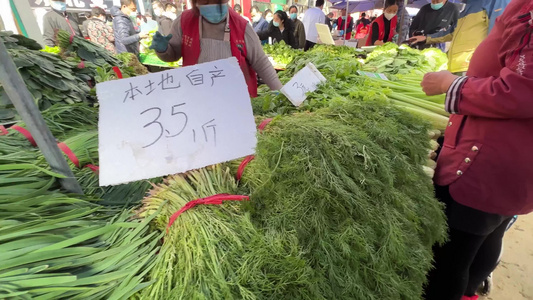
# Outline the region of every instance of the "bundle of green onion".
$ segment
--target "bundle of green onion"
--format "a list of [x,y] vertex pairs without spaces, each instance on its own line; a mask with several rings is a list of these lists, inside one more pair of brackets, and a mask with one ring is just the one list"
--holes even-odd
[[131,212],[105,208],[89,202],[82,197],[69,196],[53,190],[54,183],[58,175],[31,164],[0,164],[0,256],[2,260],[0,267],[0,299],[126,299],[139,290],[150,284],[144,281],[144,274],[149,271],[154,262],[158,239],[155,233],[149,233],[150,218],[142,221],[131,219]]

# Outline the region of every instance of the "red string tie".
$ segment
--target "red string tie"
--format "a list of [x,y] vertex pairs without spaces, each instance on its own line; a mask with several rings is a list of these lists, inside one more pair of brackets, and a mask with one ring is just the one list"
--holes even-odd
[[0,136],[9,134],[9,133],[6,128],[2,125],[0,125]]
[[[236,179],[239,181],[241,180],[243,173],[246,167],[255,157],[256,156],[250,155],[245,158],[240,164],[237,171],[236,175]],[[272,118],[268,118],[264,120],[263,120],[258,127],[259,132],[262,133],[265,128],[273,119]]]
[[62,143],[58,143],[58,146],[63,152],[76,167],[80,168],[80,163],[78,159],[74,153],[65,143],[61,142]]
[[17,131],[23,135],[29,141],[33,147],[36,147],[37,145],[33,137],[30,132],[26,129],[17,125],[15,125],[10,128],[13,129]]
[[167,234],[168,230],[179,216],[186,211],[198,205],[219,205],[223,204],[223,201],[238,201],[249,200],[249,196],[240,195],[218,194],[212,196],[195,200],[190,201],[178,211],[171,216],[168,223],[167,228]]
[[[69,40],[69,44],[72,44],[74,39],[74,36],[76,35],[72,34],[71,33]],[[69,25],[70,27],[70,22]]]
[[239,181],[241,180],[243,173],[246,167],[255,157],[254,155],[249,155],[251,156],[247,156],[240,164],[237,171],[236,175],[236,179]]
[[269,123],[273,120],[272,118],[268,118],[268,119],[263,120],[258,127],[258,129],[261,133]]
[[115,66],[111,68],[113,69],[113,70],[119,79],[122,79],[123,77],[121,70],[120,71],[119,67]]
[[96,174],[100,173],[99,172],[99,166],[94,165],[90,164],[86,164],[88,165],[83,166],[90,169]]
[[85,68],[85,64],[83,60],[78,64],[77,68],[80,69],[81,69]]

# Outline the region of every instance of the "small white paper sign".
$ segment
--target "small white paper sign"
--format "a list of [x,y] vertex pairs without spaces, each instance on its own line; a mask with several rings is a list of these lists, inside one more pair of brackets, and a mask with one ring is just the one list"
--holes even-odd
[[244,77],[236,59],[236,57],[126,79],[104,82],[97,85],[97,94],[100,102],[99,139],[100,172],[99,181],[100,186],[113,185],[177,173],[231,160],[253,154],[256,144],[256,129],[249,95]]
[[318,70],[312,63],[308,63],[305,67],[298,72],[296,74],[289,82],[282,87],[280,91],[296,106],[300,106],[306,98],[306,93],[309,92],[315,91],[318,84],[322,82],[326,81],[326,79]]
[[334,45],[335,43],[332,36],[329,26],[325,24],[316,23],[315,25],[317,30],[318,36],[321,42],[322,43],[328,45]]

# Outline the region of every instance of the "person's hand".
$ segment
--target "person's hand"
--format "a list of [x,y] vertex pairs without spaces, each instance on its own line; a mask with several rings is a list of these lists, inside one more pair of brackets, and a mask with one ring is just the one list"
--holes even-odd
[[425,42],[427,39],[427,37],[422,35],[420,36],[414,36],[412,37],[408,40],[409,44],[414,44],[422,42]]
[[384,45],[384,42],[380,40],[377,41],[373,44],[377,46],[378,45]]
[[429,96],[442,94],[447,92],[449,88],[453,82],[458,76],[455,75],[448,71],[441,71],[439,72],[427,73],[424,77],[422,83],[421,81],[421,86],[424,92]]
[[155,50],[157,52],[161,53],[166,51],[168,47],[169,42],[172,37],[172,33],[166,36],[161,35],[159,32],[156,32],[154,36],[152,41],[152,45],[148,48]]
[[139,35],[140,38],[143,39],[148,37],[149,35],[145,32],[140,32]]

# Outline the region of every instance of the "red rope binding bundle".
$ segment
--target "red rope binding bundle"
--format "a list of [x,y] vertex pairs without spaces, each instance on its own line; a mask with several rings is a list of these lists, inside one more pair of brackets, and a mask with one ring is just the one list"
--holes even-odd
[[[256,157],[252,155],[250,155],[245,158],[241,163],[238,168],[236,175],[236,179],[239,181],[241,180],[245,167]],[[273,119],[271,118],[266,118],[268,119],[263,120],[258,127],[258,131],[259,130],[261,134],[265,128]]]
[[23,135],[29,141],[33,147],[36,147],[37,145],[33,137],[30,132],[26,129],[17,125],[15,125],[10,128],[13,129],[17,131]]
[[90,164],[88,164],[83,167],[85,167],[91,169],[94,173],[98,174],[99,172],[99,166],[94,165]]
[[263,120],[258,127],[258,128],[260,132],[261,134],[262,132],[265,128],[273,119],[272,118],[268,118],[264,120]]
[[247,166],[249,162],[253,160],[256,157],[253,155],[249,155],[251,156],[247,156],[240,164],[237,171],[236,175],[236,179],[239,181],[241,180],[245,167]]
[[111,68],[113,69],[113,70],[119,79],[122,79],[123,77],[121,70],[120,71],[119,67],[115,66]]
[[78,69],[82,69],[85,68],[85,64],[83,60],[81,61],[80,62],[77,67]]
[[212,196],[195,200],[190,201],[178,211],[171,216],[168,223],[167,228],[167,234],[169,229],[177,218],[184,212],[198,205],[218,205],[223,204],[223,201],[238,201],[249,200],[249,196],[240,195],[218,194]]
[[0,136],[9,134],[9,133],[6,128],[2,125],[0,125]]
[[79,160],[74,153],[65,143],[61,142],[62,143],[58,143],[58,146],[69,159],[76,167],[80,168],[80,164]]

